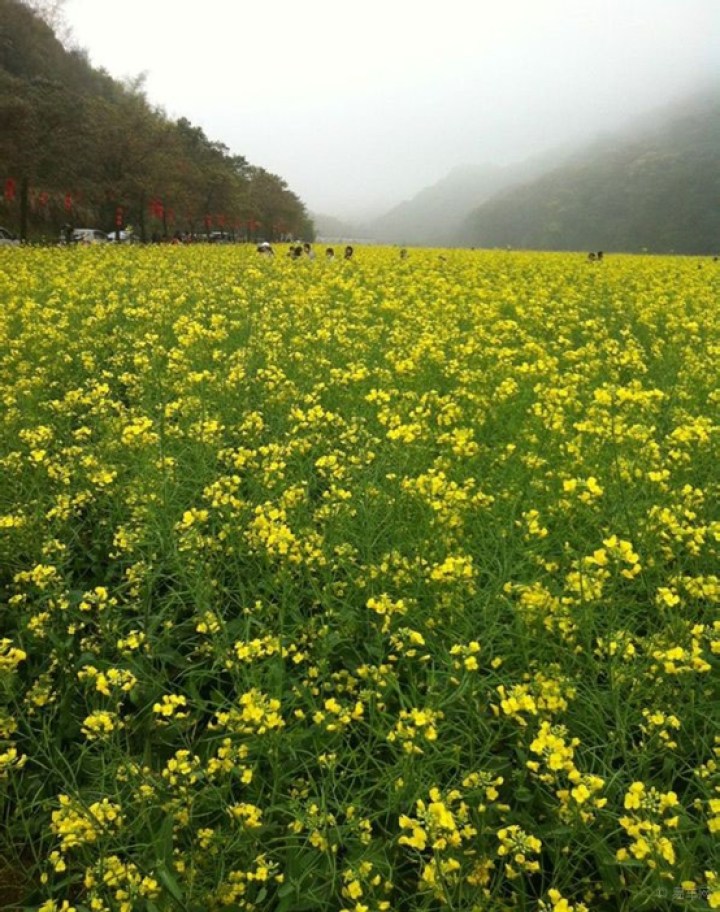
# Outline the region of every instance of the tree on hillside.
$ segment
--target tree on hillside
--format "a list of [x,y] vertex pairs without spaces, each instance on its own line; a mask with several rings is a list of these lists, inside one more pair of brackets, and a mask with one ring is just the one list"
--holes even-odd
[[263,229],[261,233],[268,238],[275,238],[288,232],[295,236],[306,237],[310,240],[314,239],[314,230],[311,220],[299,198],[290,190],[284,180],[262,168],[254,167],[250,169],[250,203],[254,217]]
[[308,234],[313,230],[304,205],[280,178],[260,168],[252,168],[243,156],[232,153],[224,144],[212,140],[185,118],[174,121],[147,103],[142,75],[123,84],[91,66],[83,51],[65,49],[48,23],[62,22],[62,0],[0,0],[0,206],[3,222],[19,230],[22,236],[56,234],[61,224],[68,220],[110,229],[118,219],[138,225],[142,238],[178,229],[200,231],[204,227],[231,227],[262,222],[269,234],[281,224]]
[[65,12],[66,0],[23,0],[23,3],[27,6],[50,27],[59,40],[65,43],[64,38],[71,32],[65,16]]
[[[16,180],[19,203],[19,230],[22,238],[27,238],[31,209],[35,210],[39,218],[47,218],[51,202],[46,187],[71,186],[81,172],[83,153],[88,153],[87,135],[83,127],[82,112],[85,106],[83,99],[67,89],[62,84],[42,78],[23,83],[0,77],[0,158],[8,174]],[[36,187],[36,195],[31,198],[32,187]]]
[[104,224],[112,223],[115,211],[120,208],[132,222],[140,227],[141,238],[145,240],[146,226],[146,213],[148,202],[157,192],[156,182],[171,158],[167,145],[169,124],[151,110],[140,91],[125,91],[118,99],[111,101],[99,98],[94,99],[92,107],[92,120],[96,155],[90,164],[92,179],[100,193],[97,201]]
[[[182,206],[190,228],[194,231],[201,226],[210,227],[206,220],[214,218],[221,221],[245,219],[248,206],[248,163],[244,157],[230,154],[229,150],[223,143],[210,141],[201,128],[193,125],[184,117],[175,124],[176,140],[178,147],[178,166],[175,172],[175,186],[183,185],[186,190]],[[181,174],[178,180],[178,168]]]

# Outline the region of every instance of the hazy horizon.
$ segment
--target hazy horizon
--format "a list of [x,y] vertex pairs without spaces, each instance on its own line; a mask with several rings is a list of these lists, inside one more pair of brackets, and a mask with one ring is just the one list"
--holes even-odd
[[379,214],[436,182],[457,166],[513,163],[560,145],[582,143],[601,133],[627,126],[633,119],[672,102],[720,75],[720,5],[714,0],[608,0],[604,3],[517,0],[502,5],[449,0],[441,8],[399,0],[389,7],[370,0],[356,10],[321,0],[305,8],[280,0],[268,7],[223,0],[208,0],[200,7],[163,0],[64,0],[64,15],[76,44],[87,51],[92,63],[120,79],[147,72],[147,99],[174,118],[185,116],[236,153],[284,178],[311,211],[348,220]]

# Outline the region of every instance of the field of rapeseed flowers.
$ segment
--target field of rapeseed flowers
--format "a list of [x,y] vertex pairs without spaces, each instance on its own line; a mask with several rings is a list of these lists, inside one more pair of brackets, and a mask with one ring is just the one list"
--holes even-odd
[[362,250],[352,262],[268,260],[242,248],[0,250],[0,596],[0,902],[53,912],[267,910],[271,912],[460,912],[703,909],[720,907],[720,865],[713,851],[720,825],[720,740],[716,734],[719,654],[720,269],[710,261],[622,256],[591,264],[581,256],[495,252]]

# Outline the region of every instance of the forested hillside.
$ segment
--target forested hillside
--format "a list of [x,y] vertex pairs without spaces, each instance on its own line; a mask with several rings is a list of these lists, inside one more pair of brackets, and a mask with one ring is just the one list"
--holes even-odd
[[176,122],[149,104],[143,92],[141,79],[134,84],[122,84],[90,65],[84,52],[66,50],[46,23],[19,0],[0,0],[0,222],[26,238],[55,237],[64,222],[107,229],[132,224],[143,239],[170,234],[177,230],[199,232],[222,229],[238,236],[274,238],[285,234],[312,238],[314,228],[303,203],[281,178],[237,155],[182,117]]
[[507,246],[552,250],[575,249],[697,254],[716,253],[720,248],[720,94],[715,87],[648,121],[633,132],[611,137],[582,151],[569,162],[534,181],[503,192],[474,210],[456,236],[455,243],[484,247]]

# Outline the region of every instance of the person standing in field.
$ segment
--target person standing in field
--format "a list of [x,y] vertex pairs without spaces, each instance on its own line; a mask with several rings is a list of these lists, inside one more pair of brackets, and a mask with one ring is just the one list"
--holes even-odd
[[352,259],[354,253],[353,246],[349,245],[345,247],[344,256],[344,260],[348,260]]

